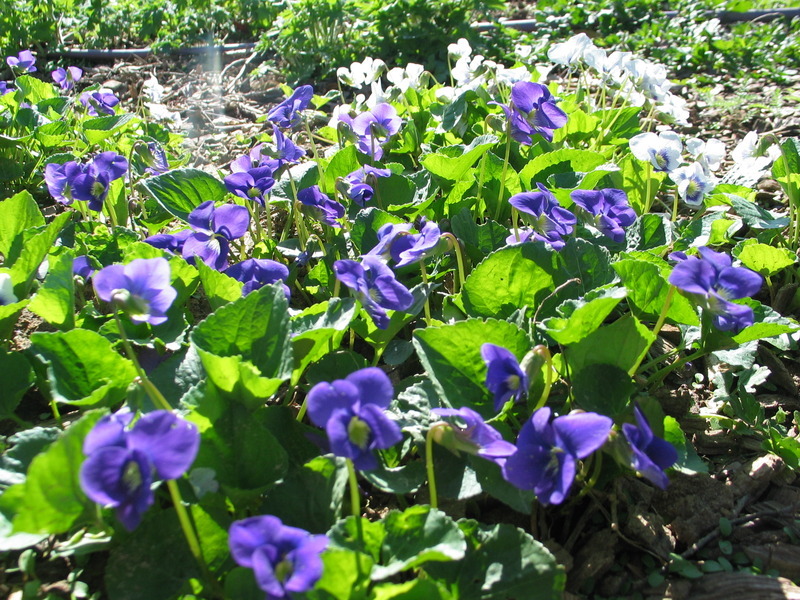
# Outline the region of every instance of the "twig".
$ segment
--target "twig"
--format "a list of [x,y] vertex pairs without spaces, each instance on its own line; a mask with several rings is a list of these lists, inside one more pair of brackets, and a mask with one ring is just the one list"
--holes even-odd
[[[790,514],[796,511],[799,505],[796,503],[789,506],[777,509],[761,511],[730,520],[731,526],[737,526],[763,518],[784,516],[788,513]],[[709,543],[718,537],[721,533],[719,527],[717,527],[707,535],[699,539],[680,555],[684,559],[691,557]]]

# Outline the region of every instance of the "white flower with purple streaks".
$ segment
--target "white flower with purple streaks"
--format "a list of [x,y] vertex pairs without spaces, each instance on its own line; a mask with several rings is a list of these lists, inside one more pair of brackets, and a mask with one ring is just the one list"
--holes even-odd
[[669,173],[669,176],[676,185],[679,196],[687,205],[696,208],[702,206],[704,197],[716,187],[717,183],[717,179],[712,175],[706,171],[700,163],[696,162],[689,165],[677,168]]
[[706,172],[713,171],[717,171],[720,167],[725,156],[726,152],[724,143],[719,140],[714,138],[704,141],[698,138],[690,138],[686,140],[686,149],[702,166]]
[[672,131],[666,131],[658,134],[651,132],[641,133],[630,139],[629,144],[632,153],[637,159],[650,162],[656,172],[670,172],[679,167],[683,146],[680,136]]

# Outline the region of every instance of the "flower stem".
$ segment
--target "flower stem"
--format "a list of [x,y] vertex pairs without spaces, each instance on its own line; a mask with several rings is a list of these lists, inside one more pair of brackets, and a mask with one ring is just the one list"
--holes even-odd
[[[426,298],[425,302],[424,309],[426,323],[429,327],[431,325],[432,317],[431,319],[430,300],[429,295],[426,294]],[[421,275],[423,283],[426,285],[426,291],[427,293],[428,279],[427,273],[424,261],[420,261]]]
[[133,364],[138,376],[138,383],[142,386],[153,401],[155,405],[162,409],[171,411],[172,407],[155,385],[149,379],[147,375],[141,366],[130,342],[127,336],[122,322],[119,316],[119,312],[115,311],[114,316],[126,354]]
[[676,289],[674,285],[670,285],[664,304],[655,326],[652,331],[653,339],[641,353],[635,363],[628,372],[629,376],[632,377],[635,375],[641,364],[664,324],[668,312]]
[[434,509],[438,508],[438,498],[435,477],[433,454],[433,435],[435,426],[429,429],[426,435],[426,466],[429,485],[430,505]]
[[642,212],[640,216],[649,213],[652,206],[652,202],[650,197],[651,193],[652,165],[649,161],[647,161],[644,168],[644,176],[646,177],[645,198],[644,196],[643,208]]
[[300,244],[301,250],[305,250],[308,235],[303,221],[303,217],[299,205],[301,204],[298,198],[298,191],[293,177],[290,170],[288,172],[289,178],[294,198],[294,200],[290,201],[290,206],[293,213],[296,226],[297,234]]
[[357,536],[359,544],[359,549],[363,551],[364,547],[363,526],[361,520],[360,500],[356,472],[352,460],[346,458],[346,463],[348,471],[349,486],[350,490],[351,508],[352,513],[356,521]]
[[506,146],[503,167],[501,175],[497,205],[495,213],[495,221],[499,221],[505,187],[506,176],[509,162],[511,143],[511,124],[509,119],[507,122],[506,139],[507,137]]
[[544,406],[548,400],[552,385],[552,375],[554,367],[553,366],[551,353],[547,347],[542,345],[538,345],[532,350],[538,355],[544,358],[545,363],[544,367],[545,371],[545,385],[539,400],[535,406],[534,411]]
[[446,232],[441,236],[448,239],[452,243],[456,256],[458,271],[458,285],[454,287],[454,293],[460,292],[464,284],[465,278],[465,270],[463,254],[463,249],[457,238],[452,233]]
[[303,123],[305,128],[315,161],[319,169],[320,159],[317,147],[309,124],[307,119],[303,117]]
[[181,527],[188,544],[190,551],[197,562],[206,580],[213,589],[215,597],[222,597],[221,590],[215,589],[218,587],[216,582],[212,576],[203,557],[199,539],[182,499],[178,486],[175,480],[167,480],[166,484],[173,502]]
[[646,383],[647,386],[654,386],[660,384],[667,375],[679,367],[705,355],[707,351],[701,349],[661,369],[649,378]]

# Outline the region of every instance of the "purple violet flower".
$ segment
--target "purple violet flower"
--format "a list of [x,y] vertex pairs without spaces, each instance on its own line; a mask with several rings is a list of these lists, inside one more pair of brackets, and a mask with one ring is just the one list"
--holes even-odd
[[378,229],[377,234],[378,240],[378,244],[369,251],[366,255],[373,255],[382,257],[387,262],[391,257],[391,248],[393,243],[398,236],[404,235],[410,232],[412,225],[409,223],[402,223],[398,224],[392,223],[386,223]]
[[570,195],[573,202],[594,217],[594,226],[607,237],[618,243],[623,242],[625,235],[624,228],[633,224],[636,219],[636,212],[629,206],[626,193],[618,189],[609,188],[600,190],[574,190]]
[[[566,246],[563,237],[571,234],[577,221],[576,217],[569,211],[561,207],[553,194],[541,183],[537,183],[538,192],[525,192],[516,194],[509,199],[510,204],[522,213],[535,218],[524,217],[530,224],[533,230],[532,237],[536,240],[548,243],[556,252]],[[515,238],[513,232],[509,239]]]
[[477,455],[502,465],[505,459],[516,452],[516,446],[504,440],[499,432],[485,422],[478,413],[466,406],[459,409],[438,408],[431,411],[440,417],[451,418],[448,422],[448,427],[454,438],[450,439],[444,434],[440,434],[437,442],[454,451],[462,451]]
[[10,56],[6,58],[7,64],[13,69],[25,73],[37,72],[37,68],[35,66],[36,58],[30,50],[23,50],[16,56]]
[[390,253],[398,268],[417,262],[433,254],[440,241],[441,233],[439,226],[435,223],[431,221],[426,221],[418,234],[397,235],[392,242],[389,248]]
[[545,85],[533,82],[516,82],[512,88],[510,105],[499,104],[509,120],[511,135],[513,139],[524,145],[532,145],[532,135],[539,134],[550,143],[553,138],[554,130],[563,127],[567,121],[567,116],[556,104],[556,100]]
[[637,424],[623,423],[622,431],[630,446],[631,454],[631,466],[645,478],[661,489],[666,489],[669,479],[664,471],[678,461],[678,455],[676,449],[668,442],[660,438],[655,437],[646,418],[638,406],[634,406],[634,414]]
[[309,85],[304,85],[295,89],[291,96],[270,110],[267,115],[267,120],[273,123],[283,129],[289,129],[297,125],[300,121],[300,112],[306,109],[310,103],[313,96],[313,87]]
[[112,93],[108,92],[93,91],[95,92],[85,92],[80,96],[79,100],[87,110],[88,114],[95,117],[100,116],[100,112],[106,115],[114,115],[115,111],[114,107],[121,101]]
[[380,103],[370,111],[363,113],[352,119],[350,126],[353,132],[358,136],[357,147],[359,151],[375,160],[381,160],[383,153],[383,145],[400,130],[402,122],[393,106],[387,103]]
[[318,186],[316,185],[300,190],[297,194],[297,199],[303,206],[303,212],[329,226],[336,228],[343,227],[335,220],[344,217],[345,209],[343,205],[329,198],[326,194],[322,193]]
[[213,201],[206,201],[198,206],[189,214],[187,219],[193,231],[186,237],[181,250],[182,256],[192,265],[197,256],[207,265],[219,271],[224,270],[228,265],[229,242],[242,236],[247,232],[250,222],[250,215],[246,207],[233,204],[227,204],[216,208]]
[[166,154],[163,148],[156,142],[152,141],[146,143],[145,147],[139,146],[140,150],[137,152],[137,156],[141,158],[145,166],[144,172],[151,175],[157,175],[165,173],[169,170],[169,166]]
[[377,257],[367,255],[362,257],[362,263],[350,260],[339,260],[334,263],[334,271],[339,281],[352,290],[379,329],[387,329],[390,320],[385,310],[393,310],[406,311],[413,303],[413,297],[410,291],[395,279],[394,272]]
[[527,396],[530,383],[528,375],[521,367],[516,357],[506,348],[489,343],[484,343],[481,347],[481,355],[487,366],[487,372],[485,384],[488,390],[493,394],[495,410],[499,412],[508,401],[512,399],[517,403]]
[[73,263],[73,276],[81,277],[84,281],[88,281],[95,271],[88,255],[81,255],[74,258]]
[[266,166],[264,167],[253,168],[246,171],[235,172],[225,177],[223,181],[228,191],[246,200],[254,201],[262,206],[266,206],[266,201],[265,196],[275,184],[272,169]]
[[250,258],[231,266],[226,270],[225,274],[243,283],[242,293],[245,295],[266,285],[281,281],[287,300],[290,296],[290,288],[285,284],[289,276],[289,269],[283,264],[273,260]]
[[350,459],[355,467],[364,472],[378,468],[378,461],[374,451],[391,447],[403,439],[399,426],[386,415],[385,410],[389,406],[394,394],[393,387],[387,375],[378,367],[368,367],[350,374],[345,379],[319,383],[310,390],[307,397],[308,415],[314,424],[325,429],[334,455]]
[[71,66],[65,69],[60,67],[51,72],[51,75],[56,84],[60,87],[62,91],[67,91],[72,90],[77,82],[82,78],[83,72],[79,67]]
[[269,145],[262,145],[260,152],[264,159],[270,161],[274,164],[273,171],[276,171],[286,164],[296,164],[307,152],[295,144],[291,139],[284,135],[280,129],[275,125],[273,125],[273,143]]
[[77,200],[87,201],[89,210],[102,211],[103,202],[107,196],[111,182],[125,175],[128,169],[128,162],[123,156],[111,151],[99,153],[89,164],[82,168],[82,172],[74,176],[70,182],[72,197]]
[[257,586],[267,594],[267,600],[291,598],[293,594],[311,591],[324,572],[321,554],[330,542],[325,535],[313,535],[302,529],[283,525],[279,518],[269,515],[251,517],[233,522],[229,529],[229,544],[231,555],[238,565],[253,569]]
[[373,167],[369,165],[366,165],[361,168],[349,174],[343,178],[337,188],[359,206],[363,207],[374,197],[374,186],[378,177],[389,177],[392,172],[388,169],[381,169]]
[[171,252],[175,254],[182,254],[183,246],[185,242],[193,232],[191,229],[184,229],[172,234],[157,234],[150,236],[143,241],[157,248]]
[[170,480],[179,478],[188,470],[195,458],[199,447],[200,437],[196,426],[168,411],[158,410],[144,415],[130,428],[133,413],[119,413],[108,415],[100,419],[84,440],[83,451],[87,458],[81,466],[80,479],[82,489],[92,501],[115,508],[117,517],[127,530],[131,531],[137,527],[146,511],[154,503],[154,494],[151,487],[154,480]]
[[53,163],[48,163],[45,168],[44,175],[45,182],[52,197],[59,202],[66,205],[70,205],[74,200],[72,193],[72,186],[76,177],[84,173],[83,167],[74,161],[69,161],[63,164]]
[[729,255],[716,252],[706,247],[699,247],[700,258],[679,253],[673,253],[670,258],[680,260],[668,278],[669,283],[687,294],[699,306],[713,315],[712,321],[715,327],[722,331],[738,331],[754,323],[754,314],[752,308],[730,301],[751,296],[758,292],[763,284],[763,278],[758,273],[743,267],[732,267],[732,261]]
[[568,414],[551,419],[551,408],[543,407],[534,412],[530,420],[523,425],[517,440],[517,452],[508,458],[503,466],[503,474],[505,479],[520,489],[533,490],[541,504],[560,504],[567,496],[577,473],[577,463],[601,447],[606,441],[613,425],[612,419],[592,412]]
[[149,323],[156,326],[167,321],[166,313],[177,296],[177,291],[171,285],[170,265],[166,259],[161,257],[150,259],[136,259],[125,265],[117,264],[106,267],[95,273],[92,281],[97,297],[106,302],[114,304],[115,308],[121,309],[136,323]]
[[7,81],[0,81],[0,96],[2,96],[13,91],[14,91],[13,85],[9,84],[11,83]]

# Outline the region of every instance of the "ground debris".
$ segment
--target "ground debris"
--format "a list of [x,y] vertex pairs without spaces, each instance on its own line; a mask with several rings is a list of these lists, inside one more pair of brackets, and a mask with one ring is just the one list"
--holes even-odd
[[706,575],[696,580],[692,586],[690,596],[691,600],[729,600],[732,596],[744,599],[773,600],[800,600],[800,587],[795,586],[791,581],[785,578],[774,578],[759,576],[748,573],[740,572],[736,573],[716,573]]

